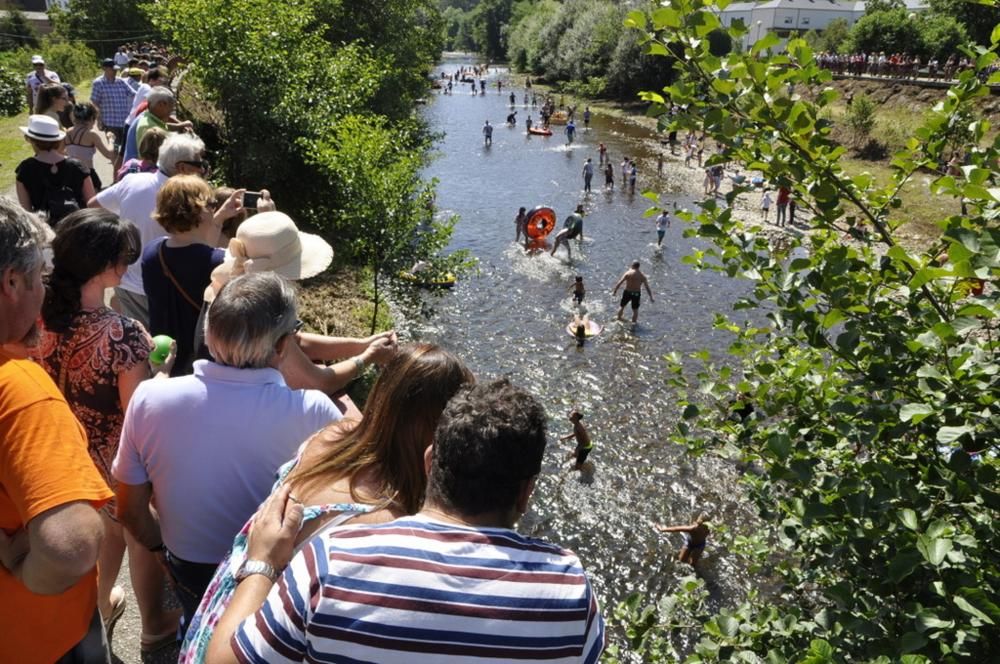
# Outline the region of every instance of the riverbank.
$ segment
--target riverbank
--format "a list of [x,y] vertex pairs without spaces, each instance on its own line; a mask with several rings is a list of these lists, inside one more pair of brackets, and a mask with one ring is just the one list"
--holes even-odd
[[[845,156],[840,162],[849,176],[870,173],[877,187],[887,185],[892,180],[891,157],[919,125],[923,115],[946,94],[946,90],[924,88],[897,82],[890,85],[877,81],[838,79],[830,84],[841,93],[840,102],[830,106],[830,119],[839,120],[846,112],[845,99],[852,95],[866,94],[876,102],[875,122],[872,137],[886,146],[887,158],[880,160],[863,159],[857,156]],[[678,144],[676,156],[660,141],[666,138],[657,131],[657,118],[646,115],[647,104],[641,101],[625,102],[607,99],[588,99],[559,91],[558,87],[534,82],[534,89],[552,94],[557,100],[564,99],[567,105],[576,105],[578,116],[587,105],[596,113],[606,114],[644,128],[650,132],[649,147],[651,152],[663,151],[665,162],[663,177],[658,179],[655,158],[639,162],[639,188],[702,196],[704,169],[683,167],[684,156]],[[939,236],[937,221],[958,212],[958,203],[950,198],[933,195],[929,188],[935,176],[931,173],[918,173],[898,192],[907,218],[896,233],[897,239],[907,247],[917,249],[927,246]],[[761,191],[739,197],[734,210],[742,221],[761,223],[760,205]],[[1000,98],[989,97],[979,101],[982,113],[994,113],[1000,110]],[[770,223],[763,226],[765,232],[779,237],[791,233],[800,233],[805,229],[786,228],[782,230]],[[523,86],[524,75],[511,73],[510,80]],[[705,158],[712,154],[706,147]]]

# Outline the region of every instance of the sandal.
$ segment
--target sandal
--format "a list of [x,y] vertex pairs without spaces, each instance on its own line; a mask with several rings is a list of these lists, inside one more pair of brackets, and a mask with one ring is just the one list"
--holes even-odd
[[[105,632],[110,643],[115,626],[123,614],[127,605],[127,601],[124,589],[119,586],[114,586],[111,592],[112,601],[111,606],[110,615],[103,620]],[[117,602],[112,598],[117,597]]]
[[151,655],[157,653],[178,645],[177,630],[175,629],[166,633],[155,635],[148,635],[143,633],[140,638],[140,652],[142,656]]

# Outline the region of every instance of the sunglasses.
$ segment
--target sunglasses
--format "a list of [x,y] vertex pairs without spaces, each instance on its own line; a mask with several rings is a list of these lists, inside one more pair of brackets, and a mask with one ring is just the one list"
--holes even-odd
[[210,163],[206,160],[179,160],[178,163],[187,164],[198,168],[206,172],[210,167]]
[[298,319],[294,323],[293,328],[287,334],[293,335],[297,334],[302,330],[304,326],[304,322]]

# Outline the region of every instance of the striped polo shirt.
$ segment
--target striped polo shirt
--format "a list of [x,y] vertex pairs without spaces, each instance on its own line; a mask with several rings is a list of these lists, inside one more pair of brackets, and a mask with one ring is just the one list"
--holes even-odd
[[240,625],[231,642],[240,662],[309,662],[401,664],[506,661],[597,662],[604,647],[604,624],[592,589],[578,558],[571,552],[507,529],[464,527],[438,522],[420,515],[374,526],[362,525],[324,531],[302,547],[271,591],[263,606]]

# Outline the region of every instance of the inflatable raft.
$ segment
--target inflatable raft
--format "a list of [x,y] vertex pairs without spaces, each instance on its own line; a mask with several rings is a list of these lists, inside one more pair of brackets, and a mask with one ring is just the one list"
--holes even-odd
[[415,274],[405,271],[401,271],[398,275],[400,279],[415,286],[423,288],[453,288],[457,281],[455,274],[447,273],[442,277],[423,276],[422,274]]
[[[585,324],[585,338],[591,338],[600,334],[603,329],[601,325],[592,320],[584,320]],[[567,333],[574,337],[577,337],[577,325],[575,320],[568,323],[566,329]]]
[[553,209],[545,206],[537,206],[526,212],[525,223],[525,232],[528,238],[535,240],[543,239],[551,233],[555,226],[556,220],[556,216]]
[[551,136],[553,132],[549,129],[537,127],[532,126],[528,131],[529,134],[539,135],[546,136]]
[[549,123],[552,124],[562,125],[567,124],[568,120],[568,113],[561,111],[555,111],[549,118]]

